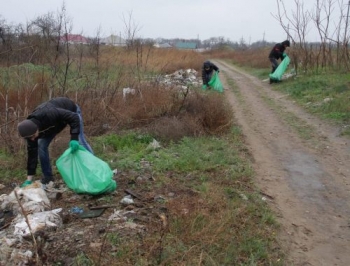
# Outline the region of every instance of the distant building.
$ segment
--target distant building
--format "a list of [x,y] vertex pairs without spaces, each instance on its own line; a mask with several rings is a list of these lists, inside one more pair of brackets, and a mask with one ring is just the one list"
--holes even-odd
[[158,43],[154,44],[155,47],[160,48],[173,48],[171,47],[173,46],[168,43]]
[[61,42],[67,42],[71,44],[87,44],[89,43],[88,39],[81,35],[75,34],[66,34],[60,37],[60,39]]
[[198,46],[196,42],[177,42],[175,45],[176,48],[179,49],[185,49],[194,50],[198,48]]
[[124,39],[119,36],[115,35],[111,35],[109,36],[101,39],[100,42],[102,44],[114,46],[126,46],[126,40]]

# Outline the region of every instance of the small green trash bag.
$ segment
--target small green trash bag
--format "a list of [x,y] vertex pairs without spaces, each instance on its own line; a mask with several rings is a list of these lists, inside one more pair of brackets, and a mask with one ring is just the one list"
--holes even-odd
[[223,92],[223,86],[220,79],[218,75],[218,72],[215,72],[215,73],[210,80],[208,84],[209,84],[210,87],[219,92]]
[[290,62],[290,58],[287,56],[286,56],[279,65],[275,71],[271,74],[269,74],[269,77],[274,80],[280,81],[288,66]]
[[75,192],[78,193],[84,193],[94,195],[113,192],[117,186],[116,181],[112,179],[113,173],[108,164],[102,160],[95,156],[80,145],[78,150],[73,154],[70,147],[57,159],[56,164],[58,170],[67,186]]

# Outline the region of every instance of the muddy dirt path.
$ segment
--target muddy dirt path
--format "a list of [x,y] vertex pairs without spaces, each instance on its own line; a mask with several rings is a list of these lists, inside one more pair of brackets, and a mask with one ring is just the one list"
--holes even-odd
[[[282,227],[280,239],[282,245],[288,253],[287,265],[312,265],[317,266],[350,265],[350,140],[339,136],[339,130],[335,127],[317,119],[294,104],[287,96],[273,90],[270,85],[222,61],[215,61],[221,71],[220,75],[224,86],[226,95],[232,105],[235,116],[246,138],[248,147],[253,157],[258,187],[265,193],[270,196],[269,200],[270,204],[277,214],[278,220]],[[301,132],[304,127],[312,130],[311,136],[306,138],[296,130],[294,124]]]

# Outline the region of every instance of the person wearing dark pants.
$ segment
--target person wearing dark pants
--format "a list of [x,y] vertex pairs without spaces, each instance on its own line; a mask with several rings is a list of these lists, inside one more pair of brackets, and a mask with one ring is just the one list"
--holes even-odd
[[58,133],[60,133],[68,124],[70,127],[70,131],[71,139],[69,145],[73,152],[77,150],[80,144],[90,152],[93,153],[93,150],[86,140],[83,131],[83,122],[80,107],[67,97],[57,97],[41,104],[24,120],[18,124],[18,131],[21,137],[27,140],[27,180],[20,186],[23,187],[32,184],[34,175],[36,174],[36,170],[39,158],[43,176],[40,182],[44,185],[48,184],[50,181],[54,181],[50,159],[49,150],[49,145]]
[[214,69],[217,72],[219,72],[219,68],[213,63],[209,61],[205,61],[203,64],[202,69],[202,77],[203,85],[209,87],[209,84],[208,84],[212,76]]
[[[289,40],[285,40],[285,41],[275,44],[273,48],[271,50],[268,57],[272,67],[271,75],[276,70],[279,65],[278,61],[279,59],[283,60],[286,54],[285,53],[285,49],[288,47],[290,47],[290,42]],[[274,82],[271,78],[270,80],[270,84]]]

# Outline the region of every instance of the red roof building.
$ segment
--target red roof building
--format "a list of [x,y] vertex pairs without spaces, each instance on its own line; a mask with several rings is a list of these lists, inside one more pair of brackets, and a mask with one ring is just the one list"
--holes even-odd
[[67,34],[63,36],[60,39],[61,42],[67,42],[71,44],[88,44],[88,39],[81,35],[75,34]]

